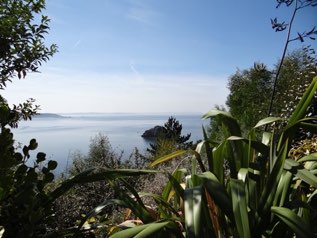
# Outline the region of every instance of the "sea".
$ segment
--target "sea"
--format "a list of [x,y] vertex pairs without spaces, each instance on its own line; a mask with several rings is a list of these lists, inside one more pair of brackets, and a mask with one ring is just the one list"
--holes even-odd
[[50,160],[54,160],[58,162],[58,167],[55,172],[59,173],[64,171],[68,167],[72,160],[72,155],[75,153],[87,154],[91,140],[100,133],[108,138],[111,145],[114,150],[119,153],[123,152],[123,159],[127,159],[136,147],[141,153],[145,153],[151,141],[145,139],[141,136],[145,130],[149,129],[157,125],[164,125],[170,116],[174,117],[183,125],[182,136],[191,133],[190,140],[194,142],[202,138],[202,125],[206,126],[208,122],[201,119],[202,114],[178,114],[174,115],[164,114],[143,114],[121,113],[66,113],[62,114],[43,114],[35,117],[30,121],[23,121],[19,123],[19,127],[13,130],[16,145],[28,145],[29,141],[34,138],[38,141],[38,149],[31,152],[31,159],[36,158],[36,154],[41,151],[47,154],[46,158]]

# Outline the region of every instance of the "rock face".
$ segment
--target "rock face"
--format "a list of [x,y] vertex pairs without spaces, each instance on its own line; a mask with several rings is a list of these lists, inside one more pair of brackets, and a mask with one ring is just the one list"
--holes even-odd
[[145,131],[142,135],[142,137],[147,138],[156,138],[165,134],[165,128],[162,126],[156,126],[152,128]]

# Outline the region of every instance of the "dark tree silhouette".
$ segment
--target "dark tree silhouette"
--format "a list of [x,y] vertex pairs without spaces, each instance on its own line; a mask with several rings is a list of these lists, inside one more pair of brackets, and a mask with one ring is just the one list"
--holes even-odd
[[[184,149],[188,148],[192,145],[192,141],[189,141],[191,135],[190,133],[186,135],[182,135],[182,124],[177,120],[173,117],[169,117],[168,121],[164,124],[163,131],[159,137],[157,138],[155,143],[150,143],[150,147],[146,150],[153,156],[157,156],[159,151],[161,151],[162,147],[167,143],[176,149]],[[166,150],[167,154],[170,151]]]

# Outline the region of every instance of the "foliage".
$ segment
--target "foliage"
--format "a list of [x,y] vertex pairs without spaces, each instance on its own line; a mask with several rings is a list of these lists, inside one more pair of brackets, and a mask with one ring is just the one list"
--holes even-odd
[[2,130],[4,130],[5,126],[9,126],[13,128],[19,127],[18,126],[18,122],[21,120],[31,120],[32,116],[36,115],[39,109],[39,105],[33,105],[35,101],[35,100],[31,98],[25,102],[18,105],[13,105],[12,109],[10,107],[5,99],[0,95],[0,125]]
[[[40,14],[45,7],[45,0],[0,0],[0,66],[1,70],[0,75],[0,88],[5,87],[7,82],[17,75],[20,78],[24,78],[28,72],[37,72],[40,65],[45,62],[55,53],[57,49],[56,45],[52,45],[49,47],[44,46],[44,36],[48,33],[49,25],[48,27],[49,20],[47,16]],[[40,21],[38,24],[38,18]]]
[[[317,160],[316,153],[308,155],[301,155],[296,161],[288,157],[291,146],[291,142],[296,136],[296,132],[299,127],[304,127],[312,132],[316,132],[315,118],[306,117],[306,112],[317,90],[317,77],[315,77],[282,130],[282,134],[264,132],[262,141],[256,141],[255,131],[265,126],[284,119],[271,117],[260,120],[251,130],[246,138],[241,137],[241,130],[237,122],[229,113],[215,110],[206,113],[203,118],[219,117],[226,128],[227,138],[215,147],[204,132],[204,139],[191,154],[192,170],[190,174],[186,176],[186,171],[179,167],[175,168],[161,194],[138,193],[139,196],[151,196],[156,203],[154,220],[148,218],[146,210],[137,213],[138,221],[129,220],[114,227],[112,237],[256,237],[314,237],[317,232],[315,225],[317,205],[316,198],[317,178],[315,174]],[[137,212],[136,207],[144,207],[140,200],[135,199],[128,204],[124,197],[120,197],[117,202],[129,207],[133,212]],[[187,151],[178,151],[158,159],[151,164],[154,166],[164,163],[177,157]],[[228,160],[230,174],[226,174],[224,166],[224,160]],[[128,189],[132,194],[136,194],[132,187]]]
[[[315,50],[309,47],[303,47],[302,49],[296,50],[289,54],[285,58],[281,69],[280,70],[279,79],[276,85],[276,92],[272,110],[272,114],[286,119],[290,117],[296,106],[300,100],[305,90],[311,82],[311,78],[317,75],[317,59],[316,55]],[[316,95],[313,100],[312,105],[316,104]],[[310,107],[310,114],[314,113],[313,110],[317,111]]]
[[29,145],[23,147],[23,153],[15,152],[13,136],[9,129],[5,128],[0,135],[0,153],[1,157],[0,164],[1,171],[0,188],[0,226],[3,233],[2,237],[41,237],[51,232],[50,228],[54,222],[53,202],[68,191],[77,184],[94,182],[99,181],[112,181],[116,178],[146,174],[150,173],[137,170],[114,170],[101,168],[97,170],[91,169],[78,174],[56,185],[52,189],[52,183],[54,179],[53,171],[57,166],[57,162],[51,160],[46,162],[46,155],[40,151],[37,155],[33,166],[29,166],[31,155],[31,151],[36,149],[38,145],[35,139],[31,140]]
[[[58,230],[62,230],[71,227],[77,226],[85,214],[103,202],[116,198],[117,194],[113,187],[123,187],[121,180],[116,181],[114,180],[110,182],[103,180],[91,183],[77,184],[71,188],[68,193],[60,197],[55,201],[53,209],[55,214],[55,218],[53,227]],[[109,139],[104,135],[99,133],[93,138],[92,138],[89,146],[90,148],[87,155],[77,152],[71,156],[72,163],[66,172],[66,176],[59,178],[60,182],[66,180],[69,175],[73,176],[93,168],[97,171],[104,168],[115,169],[144,169],[147,160],[139,154],[138,150],[131,154],[129,160],[122,161],[122,153],[116,153],[111,146]],[[108,222],[114,222],[123,216],[122,212],[115,207],[109,205],[104,211],[104,213],[102,217],[95,218],[94,223],[104,220],[106,217]],[[139,179],[131,177],[132,178],[126,178],[126,182],[135,188],[141,189],[142,185],[143,185]],[[143,176],[143,180],[147,180],[150,176]]]
[[[49,218],[51,214],[48,195],[45,190],[47,184],[51,182],[55,178],[52,172],[58,164],[54,161],[43,162],[46,160],[44,153],[38,153],[33,166],[29,166],[28,161],[30,157],[30,151],[36,149],[37,143],[35,139],[31,140],[29,145],[23,147],[23,153],[17,152],[14,146],[13,134],[6,126],[17,127],[18,121],[30,119],[33,115],[37,113],[38,106],[33,106],[34,99],[30,99],[23,103],[10,108],[5,98],[0,95],[0,124],[1,128],[0,141],[0,168],[1,172],[0,187],[0,226],[3,233],[2,237],[35,237],[43,233],[46,229],[46,223],[49,223]],[[41,24],[37,24],[34,20],[38,14],[40,14],[45,5],[43,1],[8,1],[0,1],[0,87],[2,89],[6,86],[6,82],[11,80],[17,74],[19,78],[26,76],[27,72],[35,72],[40,64],[48,60],[56,51],[56,46],[52,45],[49,49],[44,46],[43,39],[48,29],[48,17],[42,16]]]
[[[222,141],[225,137],[225,136],[222,132],[222,124],[220,119],[218,118],[214,118],[210,119],[209,127],[207,127],[207,132],[209,136],[210,140],[216,143],[218,143]],[[217,110],[226,111],[228,110],[223,106],[215,105],[215,109]]]
[[155,143],[150,143],[150,147],[146,150],[155,158],[156,157],[162,156],[171,152],[176,149],[183,149],[187,148],[192,145],[192,141],[188,141],[190,138],[191,134],[183,135],[182,134],[182,126],[177,119],[173,117],[169,117],[168,121],[165,123],[163,128],[164,133],[157,138]]
[[[261,68],[257,67],[253,67],[249,69],[241,71],[239,70],[233,75],[229,79],[229,90],[230,92],[227,98],[227,102],[226,103],[230,110],[230,112],[239,122],[243,123],[243,127],[247,130],[251,128],[255,125],[257,121],[266,116],[266,112],[268,105],[269,101],[268,96],[272,89],[272,73],[263,65]],[[260,63],[255,65],[261,65]]]
[[[294,22],[295,18],[299,12],[308,7],[317,7],[317,2],[314,0],[277,0],[277,9],[284,5],[292,9],[292,13],[291,18],[288,23],[278,21],[278,18],[271,19],[272,28],[277,32],[286,31],[286,40],[281,58],[274,69],[269,72],[263,64],[255,64],[254,68],[236,72],[229,80],[229,88],[230,92],[226,104],[228,105],[230,113],[242,123],[242,129],[247,131],[252,128],[259,119],[268,116],[279,116],[284,118],[288,118],[299,101],[305,89],[310,83],[312,78],[317,75],[317,60],[315,55],[315,51],[308,46],[287,55],[288,46],[291,42],[296,41],[304,42],[306,39],[314,40],[317,33],[316,26],[306,31],[294,33]],[[263,74],[258,74],[252,75],[252,72],[262,72]]]
[[[239,70],[229,78],[229,88],[230,92],[226,103],[229,108],[229,112],[242,124],[243,131],[247,131],[255,125],[257,121],[266,116],[270,100],[269,96],[273,89],[273,81],[275,73],[277,69],[271,71],[267,70],[265,66],[260,67],[256,66],[242,71]],[[308,47],[305,47],[300,50],[296,50],[285,57],[283,65],[280,72],[279,80],[276,86],[277,90],[272,110],[272,114],[287,119],[292,113],[295,107],[299,101],[305,89],[310,83],[312,77],[317,75],[317,59],[314,50]]]
[[[52,230],[54,219],[53,203],[77,184],[91,183],[99,181],[110,182],[130,176],[136,176],[149,173],[149,171],[135,170],[127,170],[103,168],[85,170],[54,185],[54,170],[57,166],[57,162],[51,160],[47,161],[45,153],[39,152],[34,159],[31,152],[39,146],[35,139],[30,140],[29,145],[23,147],[22,152],[18,152],[14,145],[14,137],[9,127],[17,127],[20,120],[31,119],[40,107],[33,105],[34,100],[30,99],[24,103],[10,107],[6,99],[0,96],[0,124],[1,128],[0,139],[0,231],[1,237],[62,237],[76,234],[77,238],[82,231],[75,227],[64,230]],[[0,88],[4,89],[7,82],[12,80],[15,76],[22,79],[30,72],[37,72],[40,65],[48,60],[56,51],[55,44],[48,48],[44,44],[44,36],[48,30],[49,19],[41,13],[45,6],[45,0],[2,0],[0,4]]]
[[272,92],[267,115],[270,117],[273,109],[273,104],[275,100],[275,95],[277,91],[277,84],[279,80],[280,73],[284,63],[284,61],[287,51],[289,44],[293,41],[299,41],[303,43],[305,39],[310,38],[308,39],[315,40],[315,36],[317,33],[316,25],[311,30],[302,32],[301,33],[297,31],[297,36],[292,36],[293,32],[292,31],[293,25],[295,18],[299,11],[305,8],[310,7],[317,7],[317,0],[277,0],[277,4],[276,8],[278,8],[282,5],[285,4],[287,7],[294,6],[293,12],[289,23],[282,22],[278,22],[277,18],[271,20],[272,28],[278,32],[287,30],[287,35],[281,59],[278,65],[274,80]]

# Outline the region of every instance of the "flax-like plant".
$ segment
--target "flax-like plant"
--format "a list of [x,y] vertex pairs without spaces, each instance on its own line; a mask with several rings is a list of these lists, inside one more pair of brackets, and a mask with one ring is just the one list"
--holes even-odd
[[[158,159],[150,165],[155,166],[187,153],[191,153],[187,158],[192,160],[192,171],[176,168],[165,187],[161,195],[138,193],[137,196],[152,196],[156,202],[155,215],[148,219],[138,214],[139,223],[131,222],[126,226],[117,225],[114,233],[111,237],[241,237],[316,237],[317,229],[315,225],[317,221],[317,179],[316,175],[317,161],[317,154],[311,154],[295,160],[291,159],[288,154],[298,129],[302,128],[313,133],[317,132],[316,118],[306,117],[306,112],[317,89],[317,77],[315,77],[303,96],[289,120],[283,122],[284,127],[278,133],[274,131],[263,133],[262,141],[256,141],[256,133],[266,125],[282,121],[282,119],[270,117],[259,121],[249,133],[247,138],[242,138],[238,123],[229,113],[215,110],[206,113],[202,118],[218,117],[221,122],[226,140],[215,146],[203,130],[204,139],[197,147],[195,151],[178,151]],[[141,205],[147,212],[146,206],[133,196],[129,203],[122,204],[134,210]]]

